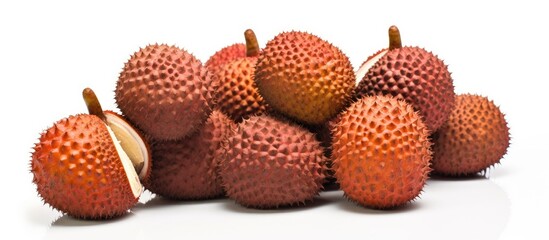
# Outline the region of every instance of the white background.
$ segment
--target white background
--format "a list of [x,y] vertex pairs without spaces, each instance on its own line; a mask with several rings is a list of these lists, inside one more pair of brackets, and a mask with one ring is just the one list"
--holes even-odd
[[[0,120],[1,180],[0,212],[2,216],[2,235],[26,239],[109,239],[113,238],[158,239],[162,237],[184,239],[212,238],[221,239],[285,239],[292,237],[305,239],[548,239],[549,190],[548,169],[549,130],[547,126],[548,56],[547,12],[541,1],[431,1],[376,1],[360,3],[356,1],[197,1],[172,2],[110,1],[83,4],[70,1],[1,1],[0,6]],[[103,222],[75,221],[44,205],[36,192],[29,169],[31,148],[42,131],[61,118],[87,111],[80,95],[83,87],[93,87],[106,109],[114,109],[114,89],[119,72],[131,54],[150,43],[174,44],[186,49],[203,61],[220,48],[236,42],[243,42],[243,30],[253,28],[262,46],[281,31],[298,30],[311,32],[341,48],[348,56],[356,69],[371,54],[387,45],[387,29],[393,23],[400,28],[404,45],[419,45],[437,54],[449,64],[457,93],[475,93],[484,95],[495,101],[506,115],[512,133],[512,144],[502,163],[489,171],[488,176],[464,180],[433,179],[429,181],[421,198],[403,209],[392,211],[375,211],[358,207],[344,199],[340,191],[324,193],[312,204],[304,208],[269,211],[248,210],[224,199],[201,202],[172,202],[146,194],[138,205],[125,218]]]

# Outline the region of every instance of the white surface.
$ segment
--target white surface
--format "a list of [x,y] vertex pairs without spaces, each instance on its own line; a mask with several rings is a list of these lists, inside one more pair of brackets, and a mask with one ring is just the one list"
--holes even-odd
[[[360,4],[356,1],[315,1],[311,4],[294,1],[246,2],[233,0],[214,2],[207,1],[181,2],[127,2],[81,3],[50,1],[1,1],[0,9],[0,102],[3,113],[0,126],[3,172],[0,176],[3,188],[0,207],[3,217],[2,235],[27,239],[88,239],[109,238],[159,239],[163,237],[187,239],[211,238],[224,239],[285,239],[296,235],[316,239],[420,239],[548,239],[546,216],[549,212],[549,181],[547,175],[549,163],[546,153],[549,146],[547,122],[548,56],[547,13],[542,1],[477,1],[473,3],[432,1],[378,1]],[[356,69],[368,55],[387,45],[387,29],[392,23],[400,27],[404,45],[420,45],[437,54],[450,66],[458,93],[470,92],[489,96],[506,112],[512,135],[512,144],[502,164],[491,170],[489,177],[457,181],[430,180],[421,198],[405,209],[385,212],[360,208],[342,198],[341,192],[324,193],[310,207],[273,211],[259,211],[243,209],[227,199],[202,202],[170,202],[157,198],[136,206],[128,216],[114,221],[102,222],[75,221],[43,205],[35,190],[29,170],[30,152],[40,132],[60,118],[86,111],[81,95],[82,88],[90,86],[94,89],[106,109],[114,109],[113,92],[118,75],[124,63],[134,51],[150,43],[176,44],[192,52],[203,61],[220,48],[235,42],[243,42],[243,30],[253,27],[262,45],[281,31],[304,30],[314,33],[340,47],[350,58]],[[146,202],[152,196],[145,196],[141,201]]]

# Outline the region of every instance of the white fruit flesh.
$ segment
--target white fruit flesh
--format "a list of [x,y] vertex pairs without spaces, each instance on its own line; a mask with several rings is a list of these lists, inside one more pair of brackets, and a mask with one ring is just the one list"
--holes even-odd
[[127,122],[116,115],[107,113],[105,114],[109,127],[112,129],[122,148],[129,158],[136,172],[138,173],[139,179],[143,179],[147,174],[149,167],[150,161],[149,156],[148,149],[145,143],[141,137]]
[[137,173],[130,159],[120,144],[111,128],[107,126],[108,131],[112,139],[118,153],[120,159],[122,163],[132,190],[132,192],[137,199],[140,196],[143,190],[143,186],[141,184]]
[[356,83],[358,84],[364,77],[368,72],[373,65],[378,62],[380,58],[384,56],[388,51],[389,50],[385,49],[377,54],[367,61],[363,63],[356,73]]

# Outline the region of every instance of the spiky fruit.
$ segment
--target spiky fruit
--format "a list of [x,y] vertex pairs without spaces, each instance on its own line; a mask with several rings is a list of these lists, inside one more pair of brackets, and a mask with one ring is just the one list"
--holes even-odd
[[348,102],[355,85],[355,77],[352,66],[348,58],[336,47],[314,35],[308,33],[292,31],[279,34],[267,44],[260,54],[256,67],[255,78],[260,94],[271,107],[287,116],[303,123],[317,125],[325,122],[340,112]]
[[322,148],[312,133],[302,127],[283,120],[279,120],[266,115],[254,116],[240,123],[236,131],[229,137],[225,146],[226,152],[220,163],[220,173],[227,195],[243,206],[255,208],[272,208],[300,204],[313,199],[321,189],[325,174],[325,159]]
[[200,125],[204,123],[211,111],[210,105],[212,100],[211,91],[211,78],[199,60],[186,51],[176,47],[164,45],[150,45],[135,53],[125,65],[117,83],[115,94],[117,104],[124,115],[146,133],[156,139],[171,140],[182,138],[193,133]]
[[428,131],[420,117],[408,103],[389,96],[373,96],[363,98],[354,103],[343,113],[333,131],[333,146],[332,155],[334,163],[335,174],[341,188],[349,199],[363,206],[378,209],[394,208],[403,205],[416,198],[421,192],[430,171],[429,165],[431,158],[430,143],[428,139]]
[[157,142],[152,145],[153,157],[155,163],[152,169],[151,180],[145,187],[152,192],[165,197],[175,199],[191,199],[195,200],[212,198],[220,196],[224,193],[217,172],[217,166],[222,153],[221,142],[227,138],[236,124],[221,112],[214,110],[202,128],[194,134],[186,138],[175,141],[161,141]]
[[444,62],[430,52],[418,47],[402,47],[398,28],[392,26],[389,30],[389,35],[390,45],[388,49],[384,49],[369,57],[363,64],[357,72],[357,80],[360,80],[355,92],[357,98],[369,95],[391,95],[405,100],[409,103],[418,111],[423,118],[425,123],[430,130],[434,131],[440,127],[448,117],[453,107],[455,100],[453,81],[447,67]]
[[445,124],[433,135],[433,146],[434,154],[432,165],[434,172],[442,175],[455,176],[461,176],[475,174],[482,171],[499,162],[501,158],[505,155],[510,144],[509,128],[503,114],[497,106],[492,101],[485,97],[476,95],[466,94],[456,96],[456,105]]
[[41,135],[32,155],[31,170],[34,176],[33,181],[37,185],[37,190],[45,202],[60,211],[76,218],[91,219],[100,219],[116,217],[125,214],[137,201],[143,189],[140,180],[146,181],[150,171],[150,154],[147,144],[136,130],[117,114],[107,111],[103,113],[92,91],[87,88],[84,92],[91,114],[78,114],[58,121]]
[[217,76],[214,81],[218,81],[216,85],[218,88],[214,96],[217,107],[235,121],[239,122],[251,115],[262,113],[266,110],[266,104],[263,99],[259,94],[255,83],[253,79],[259,49],[256,37],[252,30],[250,29],[245,31],[245,36],[247,44],[246,56],[231,60],[216,68],[210,68],[214,73]]

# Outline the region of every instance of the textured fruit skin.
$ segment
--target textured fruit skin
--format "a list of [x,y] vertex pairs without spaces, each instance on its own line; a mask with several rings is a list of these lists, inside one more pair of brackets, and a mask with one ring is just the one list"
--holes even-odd
[[266,115],[254,116],[240,123],[236,131],[230,136],[225,145],[226,153],[220,163],[220,175],[223,181],[223,185],[229,198],[244,206],[254,208],[274,208],[299,204],[312,200],[321,190],[325,175],[325,163],[326,159],[323,154],[323,149],[312,133],[301,127],[283,120],[276,119]]
[[363,206],[376,209],[394,208],[403,205],[416,198],[421,192],[430,171],[429,165],[431,158],[430,143],[428,139],[429,132],[419,116],[410,105],[405,102],[392,97],[384,96],[374,96],[360,99],[354,103],[343,113],[333,131],[333,145],[332,154],[336,178],[345,194],[349,199]]
[[226,63],[233,60],[240,58],[245,58],[247,49],[245,44],[241,43],[235,43],[235,44],[225,47],[213,54],[204,65],[211,71],[215,71],[216,68],[220,67]]
[[412,105],[422,116],[426,125],[430,131],[436,131],[447,119],[454,105],[455,97],[453,82],[451,75],[443,61],[431,53],[421,48],[415,47],[404,47],[390,50],[373,65],[358,85],[355,92],[355,98],[357,99],[363,96],[374,95],[391,95],[403,99]]
[[208,199],[221,196],[224,194],[220,180],[217,174],[217,165],[222,154],[221,143],[232,131],[232,129],[236,128],[236,124],[221,112],[214,110],[202,128],[194,134],[186,138],[175,141],[163,141],[157,142],[152,146],[154,164],[152,170],[151,181],[144,186],[152,192],[167,198],[182,200],[193,200]]
[[336,181],[334,174],[333,168],[332,167],[333,163],[332,158],[332,132],[333,124],[332,120],[320,125],[310,127],[309,130],[315,135],[316,139],[324,149],[324,155],[326,158],[326,173],[325,182],[329,184],[331,183],[335,183]]
[[98,117],[91,115],[76,115],[60,120],[40,135],[39,142],[35,145],[31,163],[31,171],[34,175],[33,182],[37,185],[37,190],[45,202],[60,211],[76,218],[89,219],[103,219],[116,217],[124,214],[139,200],[133,194],[123,166],[106,126]]
[[218,108],[236,122],[240,122],[251,115],[256,115],[265,112],[268,107],[262,97],[259,94],[255,83],[253,79],[257,57],[244,57],[227,62],[216,71],[217,76],[214,81],[220,81],[215,85],[219,87],[215,93],[214,98]]
[[119,77],[115,92],[116,102],[125,117],[155,139],[172,140],[182,138],[191,134],[206,120],[211,110],[210,106],[212,102],[211,76],[202,65],[200,61],[186,51],[173,46],[163,45],[149,45],[134,54],[125,65]]
[[510,139],[509,128],[503,114],[497,106],[492,101],[485,97],[476,95],[466,94],[456,96],[456,105],[449,117],[447,122],[433,135],[433,148],[434,154],[432,165],[434,172],[441,175],[454,176],[461,176],[475,174],[482,171],[499,162],[501,158],[505,155],[510,144]]
[[336,47],[314,35],[308,33],[292,31],[279,34],[268,42],[266,46],[260,53],[256,67],[255,78],[260,94],[271,107],[287,116],[303,123],[316,125],[321,124],[333,117],[345,107],[349,101],[355,86],[355,77],[352,65],[347,57]]

